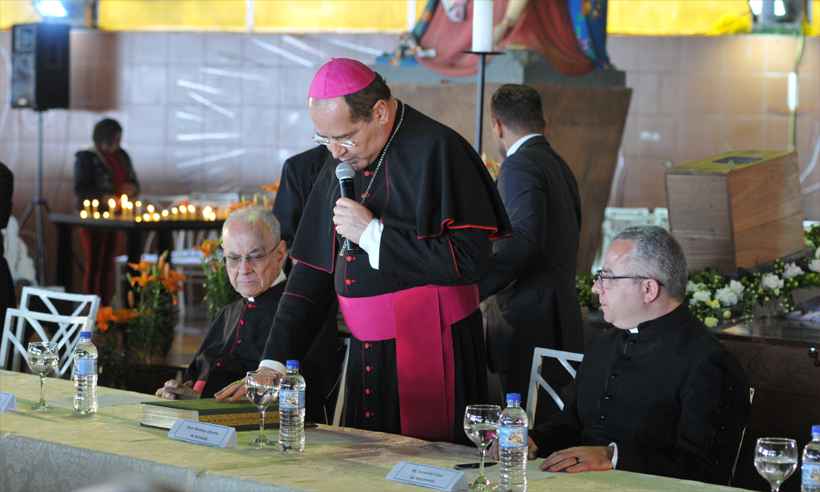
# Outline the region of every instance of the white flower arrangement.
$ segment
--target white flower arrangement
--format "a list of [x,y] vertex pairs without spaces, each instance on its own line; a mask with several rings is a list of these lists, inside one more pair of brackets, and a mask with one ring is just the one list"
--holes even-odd
[[[814,259],[812,260],[811,260],[808,266],[809,269],[814,272],[820,273],[820,259]],[[817,250],[820,251],[820,249]]]
[[738,298],[742,297],[745,290],[744,285],[740,282],[736,280],[730,280],[728,287]]
[[690,302],[690,304],[698,304],[696,303],[701,302],[709,304],[711,300],[711,292],[705,289],[703,290],[699,290],[694,293]]
[[762,276],[761,281],[761,286],[766,289],[768,289],[776,293],[776,294],[780,292],[778,291],[784,287],[784,281],[777,274],[767,273]]
[[803,269],[798,266],[797,264],[792,262],[785,265],[783,275],[784,279],[788,279],[792,278],[797,277],[805,273]]
[[732,290],[729,286],[716,290],[715,299],[719,301],[721,305],[726,306],[733,306],[737,304],[739,300],[738,294]]

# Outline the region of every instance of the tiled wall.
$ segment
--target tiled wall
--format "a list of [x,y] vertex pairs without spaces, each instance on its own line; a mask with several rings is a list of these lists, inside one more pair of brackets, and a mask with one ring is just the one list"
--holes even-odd
[[[661,38],[637,37],[611,37],[609,44],[610,55],[615,64],[627,73],[627,83],[634,91],[622,147],[622,159],[611,199],[611,205],[654,207],[665,204],[664,173],[666,164],[701,158],[734,149],[763,148],[784,149],[788,143],[787,75],[793,69],[798,43],[794,37],[746,35],[742,36],[705,38],[695,37]],[[807,38],[799,71],[799,103],[797,123],[797,148],[801,164],[804,208],[809,218],[820,219],[820,171],[817,167],[820,151],[820,38]]]
[[[124,145],[134,160],[145,192],[153,194],[184,193],[191,191],[252,191],[256,185],[276,180],[284,158],[311,146],[312,127],[303,104],[307,85],[314,70],[328,56],[351,56],[370,62],[376,53],[394,48],[395,35],[281,35],[189,33],[84,33],[72,34],[72,105],[78,109],[45,112],[45,193],[52,210],[67,210],[72,204],[73,152],[89,145],[92,125],[105,114],[119,119],[125,128]],[[627,84],[635,90],[610,204],[617,206],[665,206],[664,164],[700,158],[733,148],[785,148],[787,141],[786,79],[795,57],[796,40],[780,36],[691,37],[661,38],[612,36],[608,44],[614,65],[627,72]],[[797,128],[806,213],[812,218],[820,218],[820,172],[814,167],[820,157],[820,38],[809,38],[800,73],[800,110]],[[0,107],[0,157],[16,174],[15,212],[19,215],[31,198],[36,164],[37,115],[30,110],[11,110],[5,102]],[[0,100],[9,100],[10,32],[0,33]]]

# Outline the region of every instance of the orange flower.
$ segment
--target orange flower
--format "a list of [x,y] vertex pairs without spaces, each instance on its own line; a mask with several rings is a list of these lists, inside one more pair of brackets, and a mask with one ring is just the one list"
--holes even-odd
[[109,327],[109,323],[113,318],[113,309],[110,307],[100,307],[97,314],[96,319],[96,324],[99,331],[103,333],[107,332]]
[[145,261],[141,261],[138,263],[128,263],[128,265],[131,269],[142,272],[146,272],[151,268],[152,264],[151,262]]
[[143,271],[139,276],[128,275],[129,281],[132,287],[139,283],[140,288],[144,288],[148,283],[156,278],[156,277],[149,275],[147,271]]
[[214,253],[219,247],[219,240],[211,239],[202,242],[197,248],[202,252],[205,257],[211,257]]
[[118,323],[125,323],[139,316],[138,312],[134,309],[123,308],[123,309],[114,310],[112,314],[112,320]]
[[277,179],[277,180],[271,183],[260,185],[260,188],[265,191],[272,193],[277,193],[280,187],[280,179]]

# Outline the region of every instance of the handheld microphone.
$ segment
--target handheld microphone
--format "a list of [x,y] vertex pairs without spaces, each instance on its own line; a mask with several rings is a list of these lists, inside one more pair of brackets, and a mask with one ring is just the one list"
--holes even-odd
[[[355,172],[351,165],[346,161],[342,161],[336,166],[335,173],[339,182],[340,196],[346,198],[355,200],[355,185],[354,180]],[[359,247],[351,243],[346,237],[339,252],[339,256],[343,256],[348,253],[361,253],[362,251]]]

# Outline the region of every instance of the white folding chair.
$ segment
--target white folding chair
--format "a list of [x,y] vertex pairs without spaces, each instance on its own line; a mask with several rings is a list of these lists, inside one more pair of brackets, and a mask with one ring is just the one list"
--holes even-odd
[[[85,329],[93,333],[100,304],[99,296],[92,294],[67,293],[47,289],[32,287],[23,287],[19,307],[20,311],[37,312],[55,317],[46,321],[56,328],[52,336],[54,340],[59,340],[66,336],[66,332],[71,326],[71,322],[61,318],[85,317]],[[71,332],[68,341],[68,352],[72,351],[78,340],[80,330]],[[19,354],[15,353],[12,364],[12,370],[19,370],[20,363]],[[23,320],[17,319],[18,327],[16,331],[19,337],[23,337]]]
[[337,397],[334,411],[333,424],[335,426],[340,426],[342,420],[345,400],[346,388],[346,375],[349,359],[351,342],[349,337],[344,339],[345,350],[340,377],[337,381],[338,389]]
[[528,416],[530,428],[535,424],[535,413],[537,406],[539,387],[544,389],[550,396],[562,412],[565,408],[565,404],[557,392],[542,376],[543,358],[555,358],[560,364],[569,374],[574,379],[576,376],[576,370],[569,362],[579,363],[583,360],[584,354],[537,347],[534,350],[530,376],[526,411]]
[[[27,350],[25,336],[26,327],[30,327],[37,334],[41,341],[56,343],[59,356],[58,375],[62,376],[71,366],[71,355],[79,339],[79,333],[84,330],[90,329],[89,324],[90,318],[86,316],[62,316],[46,313],[33,312],[15,308],[7,308],[5,317],[0,346],[0,367],[7,368],[9,352],[12,348],[17,367],[12,370],[19,370],[20,355],[28,363]],[[55,325],[59,327],[54,335],[50,336],[44,326]]]

